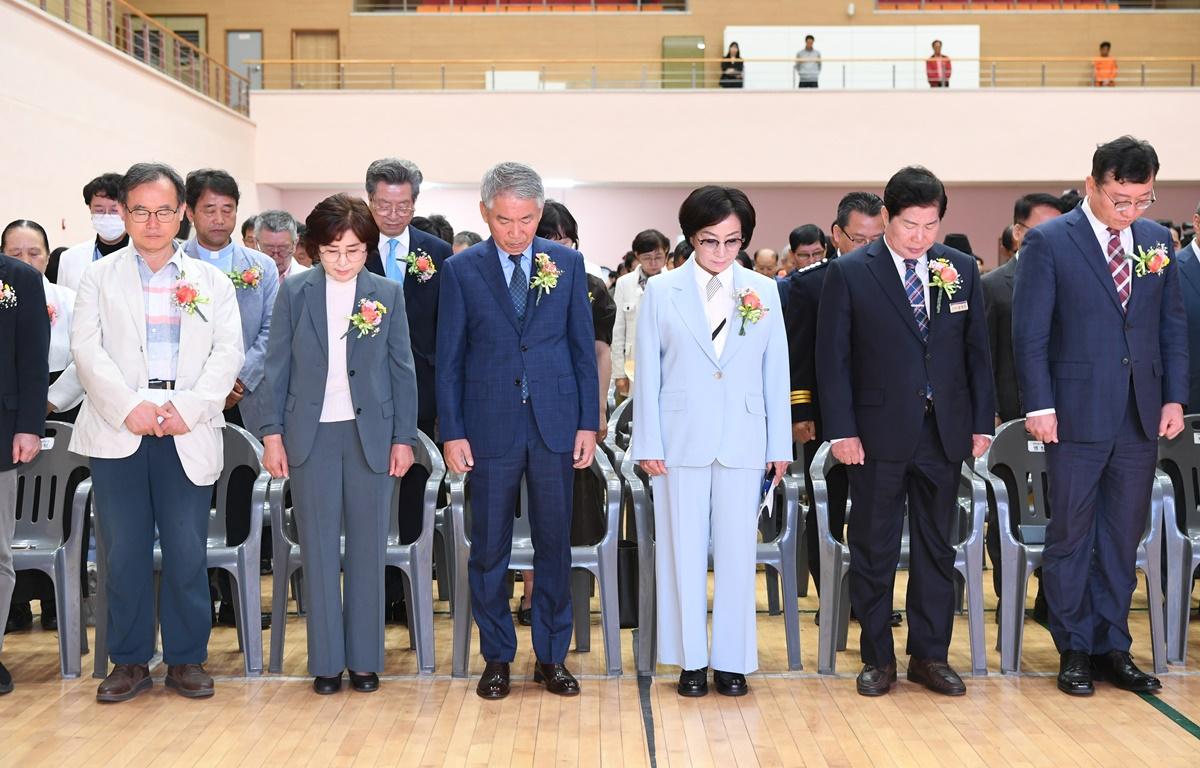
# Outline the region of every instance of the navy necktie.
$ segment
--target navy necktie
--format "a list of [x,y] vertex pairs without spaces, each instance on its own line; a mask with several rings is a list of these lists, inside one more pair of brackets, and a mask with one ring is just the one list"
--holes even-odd
[[[521,264],[522,253],[514,255],[508,255],[514,267],[512,276],[509,285],[509,290],[517,317],[519,322],[523,322],[525,317],[529,287],[529,284]],[[523,374],[521,378],[521,393],[523,402],[527,401],[529,394],[527,377]]]

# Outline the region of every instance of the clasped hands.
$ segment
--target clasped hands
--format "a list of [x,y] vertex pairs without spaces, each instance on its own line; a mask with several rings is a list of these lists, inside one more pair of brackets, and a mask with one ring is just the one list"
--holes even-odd
[[124,423],[127,429],[135,435],[160,437],[183,435],[191,430],[170,400],[161,406],[144,400],[137,405],[127,416]]

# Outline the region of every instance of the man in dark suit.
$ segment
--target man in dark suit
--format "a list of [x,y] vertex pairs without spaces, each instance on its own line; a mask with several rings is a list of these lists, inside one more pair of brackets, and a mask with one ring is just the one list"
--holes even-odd
[[487,664],[476,690],[485,699],[501,699],[509,694],[509,666],[515,655],[516,641],[506,583],[515,508],[522,478],[527,482],[536,579],[532,604],[532,636],[537,662],[533,679],[557,695],[577,695],[580,686],[563,664],[573,629],[569,585],[573,470],[590,466],[598,427],[597,368],[583,257],[572,249],[535,236],[545,198],[542,180],[532,168],[515,163],[500,163],[483,176],[480,210],[492,237],[450,258],[444,263],[438,326],[437,392],[445,459],[451,472],[471,472],[472,522],[469,573],[472,607],[480,632],[480,647]]
[[1129,653],[1128,613],[1135,584],[1134,567],[1154,481],[1158,436],[1175,437],[1183,428],[1183,404],[1188,398],[1187,322],[1169,234],[1161,225],[1139,218],[1152,205],[1159,159],[1148,143],[1126,136],[1100,146],[1095,152],[1084,201],[1074,210],[1025,234],[1014,293],[1012,334],[1027,430],[1045,445],[1051,514],[1046,533],[1042,578],[1050,614],[1050,630],[1061,656],[1058,688],[1071,695],[1091,695],[1094,671],[1127,691],[1150,692],[1160,689],[1160,681],[1138,669]]
[[[40,451],[48,401],[50,328],[42,275],[34,268],[16,259],[0,254],[0,392],[3,396],[0,400],[0,618],[8,617],[15,581],[11,550],[15,530],[17,493],[17,464],[31,462]],[[0,695],[13,691],[12,677],[0,662]],[[4,639],[0,632],[0,647]]]
[[954,531],[958,478],[962,462],[987,450],[993,428],[994,403],[980,278],[974,258],[935,242],[947,203],[944,185],[925,168],[908,167],[895,174],[884,189],[884,237],[833,262],[827,270],[818,319],[817,368],[824,430],[836,458],[848,466],[854,509],[848,527],[850,600],[861,626],[862,669],[856,682],[859,694],[873,696],[886,694],[896,679],[896,661],[889,621],[906,507],[910,529],[910,566],[907,598],[909,679],[945,696],[965,694],[965,684],[947,662],[954,607]]
[[[783,311],[789,347],[793,440],[802,444],[806,489],[810,503],[805,525],[805,533],[809,571],[818,593],[820,589],[820,567],[819,542],[814,508],[811,503],[813,495],[810,466],[817,451],[824,440],[819,408],[816,357],[818,307],[829,260],[822,259],[797,270],[779,283],[784,296]],[[840,200],[832,229],[832,238],[839,254],[849,252],[878,238],[883,230],[882,201],[877,195],[867,192],[851,192]],[[840,465],[833,469],[828,479],[830,527],[837,539],[842,540],[849,484],[845,468]],[[819,232],[815,226],[807,225],[793,230],[789,244],[793,254],[822,242],[813,236],[807,245],[799,240],[809,227]]]
[[[378,262],[372,254],[367,264],[368,270],[402,283],[418,389],[418,430],[436,440],[436,392],[435,377],[440,269],[452,252],[448,243],[411,225],[423,177],[419,168],[409,160],[384,158],[371,163],[367,170],[365,183],[370,209],[380,232]],[[428,472],[417,463],[401,480],[398,515],[400,540],[404,543],[415,542],[421,533],[423,494]],[[387,618],[394,621],[406,621],[400,570],[389,567],[386,590]]]
[[[1013,287],[1019,256],[1020,244],[1028,231],[1042,223],[1062,214],[1060,198],[1046,193],[1030,193],[1016,200],[1012,227],[1013,257],[995,270],[983,276],[982,281],[997,404],[996,425],[1015,419],[1022,418],[1012,340],[1012,307]],[[987,552],[991,562],[994,590],[999,598],[1002,584],[999,525],[992,515],[995,505],[990,505],[985,539]],[[1044,615],[1044,601],[1039,580],[1038,600],[1035,604],[1035,617]]]
[[[1188,408],[1194,413],[1200,406],[1200,238],[1194,237],[1189,245],[1182,248],[1178,253],[1178,267],[1183,300],[1187,316],[1189,351],[1189,387]],[[1200,206],[1193,218],[1194,225],[1200,226]]]

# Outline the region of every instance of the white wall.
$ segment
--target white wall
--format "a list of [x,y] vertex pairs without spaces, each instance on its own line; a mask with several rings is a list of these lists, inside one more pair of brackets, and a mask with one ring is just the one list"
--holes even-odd
[[103,172],[123,172],[134,162],[152,160],[167,162],[182,173],[203,166],[226,168],[241,182],[244,210],[256,209],[254,126],[249,120],[206,99],[128,57],[47,16],[23,0],[0,0],[0,65],[1,165],[4,175],[0,188],[0,225],[16,218],[33,218],[47,229],[53,247],[73,244],[93,236],[81,191],[87,181]]

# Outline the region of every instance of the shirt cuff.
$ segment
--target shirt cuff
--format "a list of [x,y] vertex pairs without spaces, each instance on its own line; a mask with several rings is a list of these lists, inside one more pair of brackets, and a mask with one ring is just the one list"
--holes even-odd
[[1048,409],[1043,409],[1035,411],[1030,412],[1026,414],[1026,418],[1051,414],[1055,414],[1056,410],[1053,408]]

